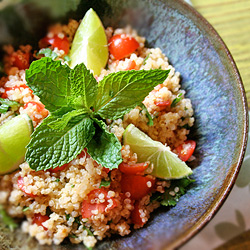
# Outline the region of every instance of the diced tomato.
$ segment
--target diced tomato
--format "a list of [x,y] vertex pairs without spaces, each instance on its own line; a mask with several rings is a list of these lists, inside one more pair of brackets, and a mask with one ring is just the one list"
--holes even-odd
[[168,99],[167,101],[159,101],[155,102],[155,105],[159,107],[160,111],[163,111],[164,110],[171,105],[171,103]]
[[7,87],[5,88],[5,92],[1,94],[1,98],[8,98],[7,92],[11,90],[20,89],[21,88],[25,88],[23,89],[28,88],[32,94],[33,92],[27,85],[23,84],[23,85],[11,87]]
[[114,56],[116,60],[119,60],[124,58],[132,53],[139,47],[139,43],[132,37],[125,34],[117,34],[119,35],[115,35],[109,39],[109,49],[110,53]]
[[26,192],[25,188],[24,181],[23,177],[20,176],[17,181],[17,184],[20,190],[22,191],[27,195],[33,198],[34,198],[36,197],[37,196],[31,193]]
[[32,224],[37,224],[38,226],[42,226],[44,229],[45,230],[47,231],[48,230],[45,226],[44,227],[42,223],[50,219],[49,216],[45,215],[41,215],[39,212],[38,214],[34,214],[34,218],[33,219]]
[[41,103],[36,102],[32,101],[29,102],[24,105],[24,109],[25,109],[29,106],[27,105],[30,104],[30,103],[36,106],[38,112],[42,112],[45,108],[45,106]]
[[[94,214],[96,214],[92,212],[97,210],[98,213],[103,213],[116,207],[117,205],[117,201],[113,198],[109,198],[108,196],[108,192],[107,190],[103,188],[99,188],[99,189],[92,190],[88,195],[87,199],[82,202],[82,209],[81,207],[82,218],[89,218]],[[99,195],[103,196],[104,203],[103,201],[102,204],[99,200]],[[109,206],[109,201],[113,203],[111,204],[113,205]]]
[[39,41],[39,44],[40,48],[44,48],[50,46],[50,45],[54,47],[55,48],[59,48],[57,49],[62,50],[66,53],[64,54],[68,54],[69,50],[70,44],[67,37],[65,36],[62,38],[61,38],[57,35],[55,35],[51,38],[47,36],[43,38]]
[[148,168],[149,164],[150,163],[139,163],[131,165],[130,165],[126,163],[122,162],[123,163],[119,164],[119,169],[122,173],[127,174],[133,175],[137,174],[141,174]]
[[136,65],[137,66],[134,60],[130,61],[126,70],[131,70],[136,69]]
[[121,184],[121,188],[123,193],[129,192],[131,194],[131,198],[135,200],[139,200],[140,199],[152,191],[154,187],[155,181],[155,179],[154,178],[150,176],[132,175],[122,174]]
[[182,144],[178,146],[175,150],[176,150],[179,158],[183,161],[187,161],[192,155],[194,151],[196,146],[196,142],[192,140],[188,140],[186,141]]
[[107,174],[111,171],[109,170],[111,169],[103,167],[103,169]]
[[140,217],[139,207],[139,203],[137,200],[134,205],[134,208],[131,213],[131,217],[132,223],[137,225],[142,226],[146,223],[144,221],[143,223],[141,216]]
[[21,70],[29,68],[30,63],[31,55],[30,53],[26,53],[19,51],[15,52],[13,52],[10,56],[10,61],[12,62],[12,66],[16,67]]
[[52,168],[48,170],[48,171],[52,173],[56,173],[62,171],[68,167],[69,165],[69,163],[65,164],[61,166],[59,166],[53,169]]

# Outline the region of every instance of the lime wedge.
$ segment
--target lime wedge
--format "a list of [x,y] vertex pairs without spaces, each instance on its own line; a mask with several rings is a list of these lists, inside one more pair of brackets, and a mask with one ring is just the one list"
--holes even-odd
[[26,149],[25,147],[27,146],[30,140],[33,129],[32,121],[27,114],[23,114],[13,118],[9,121],[0,126],[0,174],[4,174],[9,173],[17,169],[18,167],[24,160]]
[[123,141],[125,145],[129,145],[132,151],[137,154],[138,162],[144,162],[149,161],[154,170],[150,174],[156,177],[166,179],[179,179],[187,176],[192,174],[192,170],[186,165],[186,163],[180,160],[177,155],[172,152],[160,142],[152,140],[150,137],[137,128],[131,123],[126,129],[123,135]]
[[89,9],[85,15],[78,28],[73,41],[69,55],[71,60],[69,67],[74,68],[77,64],[84,63],[88,69],[93,70],[94,75],[99,75],[101,71],[105,66],[107,62],[108,58],[108,50],[107,39],[104,28],[101,21],[93,9]]

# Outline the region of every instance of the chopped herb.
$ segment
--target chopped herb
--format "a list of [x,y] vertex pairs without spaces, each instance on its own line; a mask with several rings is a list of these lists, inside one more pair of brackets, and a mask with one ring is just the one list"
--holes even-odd
[[184,109],[186,111],[189,109],[185,106]]
[[146,115],[146,116],[148,119],[148,123],[146,123],[150,126],[153,126],[154,125],[153,122],[153,118],[149,112],[148,111],[146,107],[142,102],[140,105],[140,106],[144,111],[145,109]]
[[[105,167],[110,169],[117,168],[122,161],[121,150],[121,144],[115,135],[109,132],[104,121],[106,119],[114,120],[122,117],[132,109],[139,105],[153,88],[157,85],[163,83],[169,74],[169,70],[161,70],[157,69],[153,70],[123,71],[112,73],[106,76],[98,83],[94,77],[83,63],[78,65],[72,70],[68,65],[64,65],[59,61],[54,61],[48,57],[44,57],[39,60],[32,62],[29,69],[25,71],[27,84],[40,99],[47,109],[50,111],[51,115],[44,119],[34,132],[31,140],[27,147],[26,160],[31,168],[37,171],[41,170],[45,170],[66,164],[75,158],[86,146],[89,153],[94,160]],[[66,142],[69,146],[67,151],[63,150]],[[60,154],[53,154],[56,150]],[[44,143],[37,143],[42,140]]]
[[21,210],[24,212],[28,211],[30,208],[31,207],[25,207]]
[[76,185],[71,185],[72,188],[76,187],[74,186]]
[[110,186],[111,181],[110,183],[110,181],[102,180],[101,181],[99,188],[103,187],[107,187]]
[[66,218],[67,222],[71,216],[69,215],[71,214],[67,214],[65,213]]
[[182,93],[179,93],[176,98],[175,98],[171,104],[171,107],[174,107],[181,101],[182,97]]
[[[175,206],[182,195],[186,193],[186,190],[189,185],[195,181],[187,177],[179,180],[173,180],[172,179],[170,188],[166,189],[165,193],[162,196],[162,198],[161,205],[168,206]],[[172,195],[173,193],[174,195],[174,196]]]
[[55,60],[58,56],[56,53],[49,48],[43,48],[42,50],[41,48],[37,54],[38,55],[45,55],[43,56],[53,59],[51,60]]
[[81,217],[75,217],[74,223],[75,222],[80,226],[82,224],[80,218]]
[[3,114],[7,112],[10,108],[14,108],[15,109],[19,107],[20,105],[21,107],[21,104],[15,101],[7,100],[9,99],[0,98],[0,114],[3,113]]
[[59,182],[60,182],[60,179],[58,178],[54,181]]
[[107,224],[110,225],[112,223],[112,219],[108,221]]
[[76,238],[78,237],[74,234],[69,234],[68,237],[71,238]]
[[64,61],[69,62],[71,61],[70,57],[66,55],[65,57],[64,55],[64,59],[63,57]]
[[145,65],[146,63],[146,62],[150,56],[151,55],[151,51],[145,58],[146,59],[144,59],[142,64]]
[[2,206],[0,204],[0,217],[5,225],[9,227],[9,229],[13,232],[15,228],[19,227],[18,226],[14,221],[6,212]]
[[88,235],[93,236],[94,236],[90,229],[84,226],[83,228],[88,232]]
[[188,130],[190,130],[191,127],[187,124],[183,125],[182,128],[184,128]]

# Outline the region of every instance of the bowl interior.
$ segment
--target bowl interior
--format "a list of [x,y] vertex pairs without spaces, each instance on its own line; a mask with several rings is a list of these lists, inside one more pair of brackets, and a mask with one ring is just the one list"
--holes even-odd
[[[74,0],[40,1],[31,0],[27,1],[20,1],[16,4],[0,7],[0,44],[9,43],[16,45],[26,43],[37,44],[38,39],[44,35],[48,24],[54,21],[64,22],[70,18],[81,19],[86,11],[91,7],[99,14],[105,26],[122,27],[128,24],[137,29],[139,34],[146,37],[149,47],[160,47],[169,59],[170,63],[180,72],[182,79],[182,88],[186,90],[186,96],[192,100],[196,122],[189,137],[197,140],[197,148],[195,152],[196,159],[192,164],[194,171],[193,177],[196,181],[175,207],[169,209],[164,207],[157,210],[144,228],[136,231],[126,237],[113,237],[98,244],[97,249],[160,249],[164,247],[172,248],[180,245],[197,232],[211,217],[222,203],[233,184],[241,163],[246,143],[247,122],[246,101],[242,84],[236,68],[225,46],[211,26],[190,7],[181,1],[173,0],[159,1],[143,0],[115,0],[98,0],[88,1]],[[20,234],[14,235],[5,230],[0,233],[1,244],[18,248],[20,243],[16,237],[22,237],[22,247],[25,243],[28,249],[82,249],[82,245],[76,246],[65,243],[61,246],[45,247],[39,247],[35,241]],[[24,237],[27,241],[23,243]]]

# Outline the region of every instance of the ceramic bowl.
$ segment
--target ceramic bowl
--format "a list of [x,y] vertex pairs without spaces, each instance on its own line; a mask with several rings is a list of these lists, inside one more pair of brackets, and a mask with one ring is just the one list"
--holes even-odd
[[[16,45],[24,43],[37,44],[38,39],[44,35],[47,25],[55,20],[64,22],[69,18],[81,19],[90,6],[97,11],[105,26],[122,27],[128,24],[138,30],[139,34],[146,37],[148,46],[161,48],[171,63],[181,75],[183,88],[186,92],[186,96],[192,100],[195,119],[195,125],[189,136],[197,141],[195,153],[196,160],[191,164],[194,169],[193,177],[196,181],[179,201],[175,207],[169,208],[162,207],[155,211],[144,228],[132,232],[129,236],[123,237],[115,236],[97,244],[97,249],[144,249],[170,249],[178,247],[193,236],[209,221],[224,202],[233,185],[241,164],[246,145],[248,123],[246,99],[240,76],[233,60],[227,48],[217,33],[206,20],[187,4],[179,0],[91,0],[58,0],[50,1],[21,0],[17,1],[0,1],[0,44],[9,43]],[[66,243],[61,246],[48,247],[44,246],[38,246],[37,242],[20,233],[10,233],[4,228],[0,234],[0,245],[6,245],[6,249],[46,249],[83,249],[82,245],[77,246]]]

